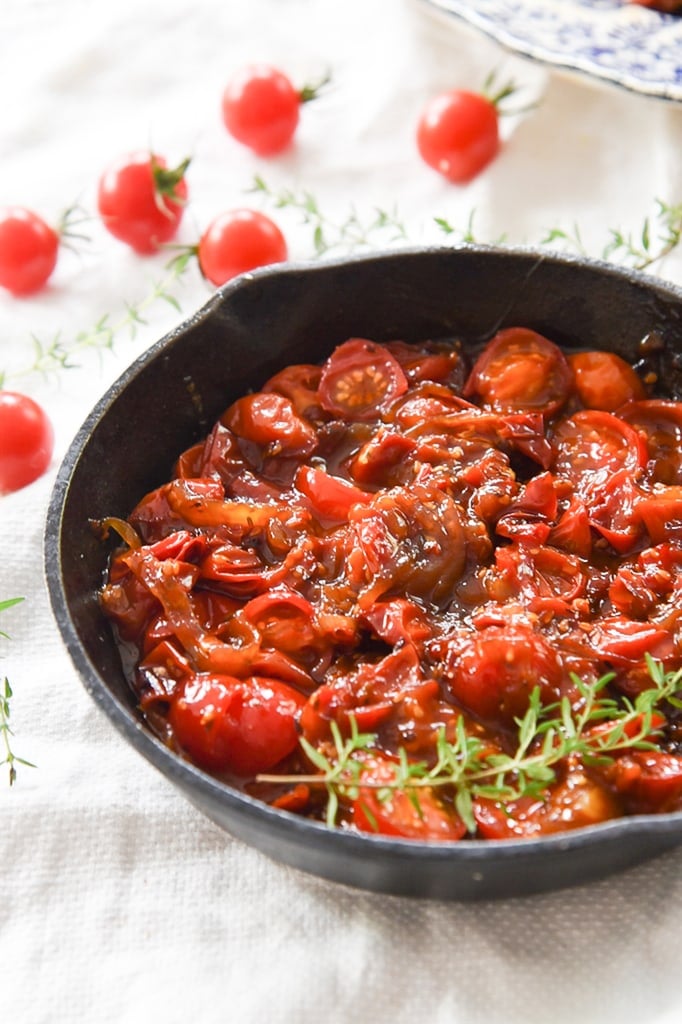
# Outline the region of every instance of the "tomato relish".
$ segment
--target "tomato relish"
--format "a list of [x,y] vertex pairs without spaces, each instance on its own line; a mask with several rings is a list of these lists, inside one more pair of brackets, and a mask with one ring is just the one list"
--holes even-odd
[[[347,829],[425,840],[498,839],[538,836],[628,815],[682,810],[682,729],[675,699],[656,707],[646,742],[627,743],[628,731],[598,708],[629,707],[651,686],[651,658],[668,674],[682,668],[682,403],[653,396],[633,368],[613,353],[566,351],[529,328],[503,328],[470,359],[457,342],[384,343],[354,337],[338,346],[322,365],[291,365],[228,407],[206,438],[179,456],[171,480],[144,496],[125,522],[113,521],[126,545],[114,553],[100,603],[114,626],[142,713],[155,733],[186,760],[280,809],[324,820],[328,788],[314,783],[321,764],[334,762],[345,739],[360,732],[366,739],[353,758],[355,785],[340,788],[336,822]],[[515,795],[478,787],[463,817],[452,787],[422,784],[417,795],[392,784],[397,764],[435,765],[442,745],[465,735],[491,756],[515,754],[520,724],[533,702],[581,714],[590,685],[598,692],[592,730],[624,736],[605,757],[565,756],[541,783]]]

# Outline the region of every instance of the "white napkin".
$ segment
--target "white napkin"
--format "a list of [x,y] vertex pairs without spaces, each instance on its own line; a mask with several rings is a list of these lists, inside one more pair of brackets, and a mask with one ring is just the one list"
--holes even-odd
[[[37,397],[53,418],[57,440],[51,471],[30,487],[0,500],[0,600],[21,595],[25,602],[0,615],[0,675],[10,678],[14,752],[37,765],[21,766],[11,790],[0,767],[0,1016],[16,1024],[138,1024],[143,1020],[174,1022],[429,1021],[433,1024],[678,1024],[682,1017],[679,965],[682,850],[597,884],[544,896],[472,905],[385,897],[337,886],[283,867],[231,838],[203,817],[124,742],[84,692],[53,624],[43,581],[42,537],[49,494],[59,462],[90,407],[131,360],[180,319],[163,299],[147,305],[135,338],[119,329],[113,351],[86,350],[73,357],[79,368],[7,378],[7,385]],[[354,210],[366,224],[379,208],[394,210],[411,242],[447,242],[434,221],[438,216],[465,230],[471,215],[478,240],[537,244],[554,228],[580,232],[587,251],[598,256],[615,228],[638,233],[657,202],[682,203],[682,111],[675,106],[527,62],[462,26],[431,17],[419,6],[398,0],[271,0],[87,4],[80,0],[4,0],[0,17],[0,203],[27,205],[53,220],[74,201],[93,211],[97,177],[122,152],[152,146],[175,163],[189,154],[191,202],[179,240],[192,244],[212,216],[233,206],[256,204],[278,220],[297,259],[313,258],[312,229],[294,209],[279,209],[246,191],[257,172],[271,188],[313,193],[327,217],[340,223]],[[66,345],[108,313],[113,325],[125,320],[126,303],[143,303],[163,275],[167,255],[141,261],[108,236],[95,219],[87,226],[92,241],[77,255],[64,251],[49,289],[30,300],[0,295],[0,369],[19,373],[32,366],[32,334],[46,344],[58,334]],[[420,162],[414,143],[415,122],[425,101],[445,86],[479,88],[492,68],[519,82],[519,105],[538,100],[536,109],[503,122],[505,145],[494,165],[466,188],[451,186]],[[304,108],[295,148],[270,162],[257,159],[227,136],[220,120],[220,94],[232,70],[256,60],[271,61],[301,83],[329,69],[333,80],[325,96]],[[186,316],[207,300],[210,291],[194,268],[172,289]],[[679,254],[655,269],[670,280],[682,281]],[[389,244],[390,236],[372,235],[372,244]]]

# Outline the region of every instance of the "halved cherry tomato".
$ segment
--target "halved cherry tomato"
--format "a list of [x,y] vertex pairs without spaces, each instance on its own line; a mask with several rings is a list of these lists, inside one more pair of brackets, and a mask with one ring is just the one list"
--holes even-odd
[[644,384],[631,365],[614,353],[601,351],[576,352],[567,357],[574,374],[576,390],[582,405],[587,408],[613,412],[628,401],[642,399],[647,396]]
[[390,785],[396,778],[394,765],[388,759],[372,758],[362,771],[358,796],[353,804],[352,824],[361,831],[384,835],[413,839],[427,840],[457,841],[466,834],[466,827],[454,810],[447,810],[438,798],[432,786],[415,790],[412,796],[404,790],[390,790]]
[[296,717],[305,700],[301,694],[280,681],[255,676],[242,680],[220,675],[199,674],[187,682],[172,703],[169,719],[178,743],[198,766],[214,771],[230,771],[246,776],[271,769],[297,746]]
[[644,439],[648,453],[648,459],[645,476],[648,482],[670,485],[682,485],[682,403],[661,399],[630,402],[619,410],[619,416],[637,431]]
[[653,543],[657,544],[673,538],[682,539],[682,484],[663,488],[641,497],[637,504],[637,513],[644,525]]
[[485,347],[473,366],[463,392],[465,397],[478,396],[486,406],[501,412],[539,411],[545,413],[553,413],[564,404],[574,385],[573,374],[564,354],[555,344],[536,332],[525,328],[508,328],[498,332]]
[[261,390],[265,392],[277,392],[290,400],[299,415],[305,417],[311,416],[317,418],[321,411],[319,403],[318,391],[321,374],[321,367],[314,364],[297,364],[288,367],[276,374],[268,380]]
[[645,444],[638,432],[618,417],[610,413],[596,410],[584,410],[560,421],[554,431],[553,444],[556,452],[553,467],[555,473],[568,479],[580,490],[603,485],[612,475],[620,470],[627,470],[633,475],[646,464],[647,453]]
[[386,348],[365,339],[353,338],[338,346],[323,367],[319,390],[321,404],[325,410],[339,417],[350,420],[369,420],[378,418],[391,401],[408,390],[408,382],[399,363]]

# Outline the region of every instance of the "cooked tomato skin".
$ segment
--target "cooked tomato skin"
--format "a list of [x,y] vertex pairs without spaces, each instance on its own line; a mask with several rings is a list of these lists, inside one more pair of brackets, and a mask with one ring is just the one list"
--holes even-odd
[[561,349],[542,335],[526,328],[507,328],[498,332],[485,347],[474,364],[464,389],[465,397],[477,396],[483,404],[499,412],[539,411],[546,413],[554,412],[565,403],[574,385],[573,374],[568,362]]
[[584,408],[613,412],[629,401],[644,399],[647,393],[643,383],[631,365],[614,353],[601,351],[586,351],[568,355],[568,361],[573,371],[576,391]]

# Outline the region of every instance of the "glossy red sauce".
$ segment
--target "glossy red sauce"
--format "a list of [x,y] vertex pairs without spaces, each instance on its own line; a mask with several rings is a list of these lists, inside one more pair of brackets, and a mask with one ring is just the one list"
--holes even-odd
[[631,367],[610,353],[565,354],[549,340],[523,327],[499,331],[470,366],[456,345],[348,340],[321,365],[291,366],[227,409],[206,439],[179,456],[172,480],[142,498],[128,519],[127,545],[114,555],[100,601],[126,653],[138,702],[152,729],[182,757],[279,807],[310,817],[324,817],[328,791],[308,778],[318,772],[311,749],[332,760],[353,725],[375,738],[356,758],[357,786],[341,792],[337,821],[343,827],[417,839],[512,838],[546,834],[633,813],[670,811],[682,807],[682,765],[678,711],[670,704],[657,708],[650,749],[619,749],[598,763],[573,755],[558,765],[546,786],[509,800],[476,792],[470,807],[476,831],[459,817],[451,787],[422,787],[416,802],[406,791],[381,791],[399,758],[434,764],[439,735],[452,742],[462,728],[488,751],[513,753],[535,687],[546,706],[566,698],[577,714],[584,701],[574,677],[592,685],[607,672],[615,674],[604,695],[622,703],[651,686],[645,654],[672,671],[682,666],[682,404],[652,397]]

